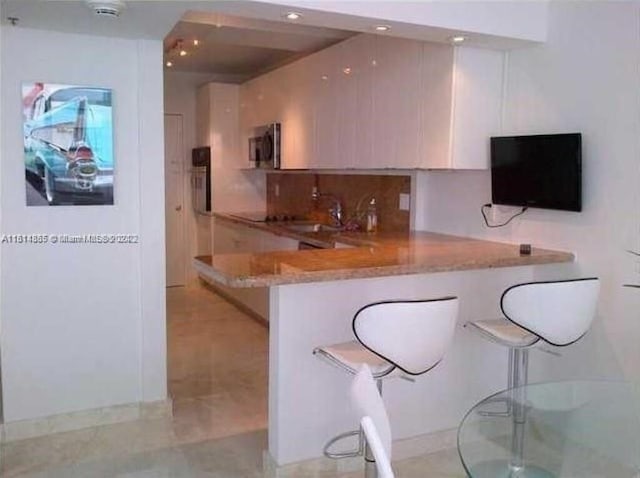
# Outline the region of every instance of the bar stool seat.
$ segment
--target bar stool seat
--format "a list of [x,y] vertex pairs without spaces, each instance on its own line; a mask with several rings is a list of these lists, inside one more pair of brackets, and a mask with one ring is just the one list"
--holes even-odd
[[329,345],[318,347],[314,350],[314,354],[326,360],[330,363],[354,375],[358,372],[362,364],[366,364],[369,368],[374,378],[378,379],[387,376],[393,372],[396,367],[392,364],[365,348],[357,340],[348,342]]
[[467,326],[473,328],[482,336],[490,340],[498,343],[507,347],[520,348],[530,347],[540,341],[540,337],[522,328],[506,319],[497,319],[495,320],[481,320],[468,323]]

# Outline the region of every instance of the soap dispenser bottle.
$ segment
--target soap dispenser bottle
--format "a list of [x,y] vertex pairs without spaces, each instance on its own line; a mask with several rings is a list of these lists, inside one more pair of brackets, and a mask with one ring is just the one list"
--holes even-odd
[[377,215],[376,201],[373,197],[368,204],[366,220],[366,231],[369,233],[375,233],[377,230],[377,224],[378,220]]

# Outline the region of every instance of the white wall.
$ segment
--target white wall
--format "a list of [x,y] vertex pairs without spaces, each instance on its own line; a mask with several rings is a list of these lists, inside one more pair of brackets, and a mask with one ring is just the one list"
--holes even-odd
[[[10,421],[133,402],[160,400],[166,398],[166,341],[165,316],[162,85],[162,44],[158,41],[140,41],[66,34],[7,27],[1,32],[1,118],[1,232],[5,234],[51,233],[123,233],[140,235],[140,243],[113,245],[2,245],[0,312],[5,421]],[[21,81],[39,81],[108,87],[113,89],[115,176],[115,206],[25,207],[25,196],[21,115]]]
[[508,226],[500,229],[485,229],[479,210],[481,205],[491,201],[489,172],[426,172],[418,174],[416,228],[571,250],[577,254],[576,275],[597,275],[603,279],[600,315],[593,332],[584,342],[564,351],[564,357],[536,356],[532,361],[534,366],[542,364],[540,373],[547,377],[553,368],[556,376],[597,375],[640,379],[640,349],[637,344],[640,333],[640,294],[634,290],[622,288],[621,283],[638,281],[636,263],[625,249],[637,249],[640,243],[639,224],[640,91],[638,87],[637,53],[640,48],[638,33],[640,6],[635,2],[551,2],[549,12],[548,42],[542,46],[510,52],[505,115],[505,133],[583,132],[583,213],[575,213],[531,209]]

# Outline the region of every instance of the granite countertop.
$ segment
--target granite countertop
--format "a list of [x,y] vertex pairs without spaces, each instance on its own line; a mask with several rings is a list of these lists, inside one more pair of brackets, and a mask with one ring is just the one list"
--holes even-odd
[[309,242],[310,238],[330,244],[338,242],[357,246],[352,248],[280,251],[246,254],[229,254],[195,257],[194,265],[198,272],[211,279],[231,287],[255,287],[412,274],[456,271],[567,262],[574,261],[573,253],[533,248],[530,255],[520,255],[518,245],[426,232],[394,233],[380,233],[376,234],[332,232],[312,233],[292,233],[279,226],[252,222],[223,215],[216,216],[259,229]]

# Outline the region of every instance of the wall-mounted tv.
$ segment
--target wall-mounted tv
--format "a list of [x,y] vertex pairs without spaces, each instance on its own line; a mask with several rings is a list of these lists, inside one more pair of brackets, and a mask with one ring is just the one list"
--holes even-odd
[[581,211],[582,204],[581,144],[581,133],[519,136],[491,137],[491,164],[492,200],[494,204],[574,211]]

